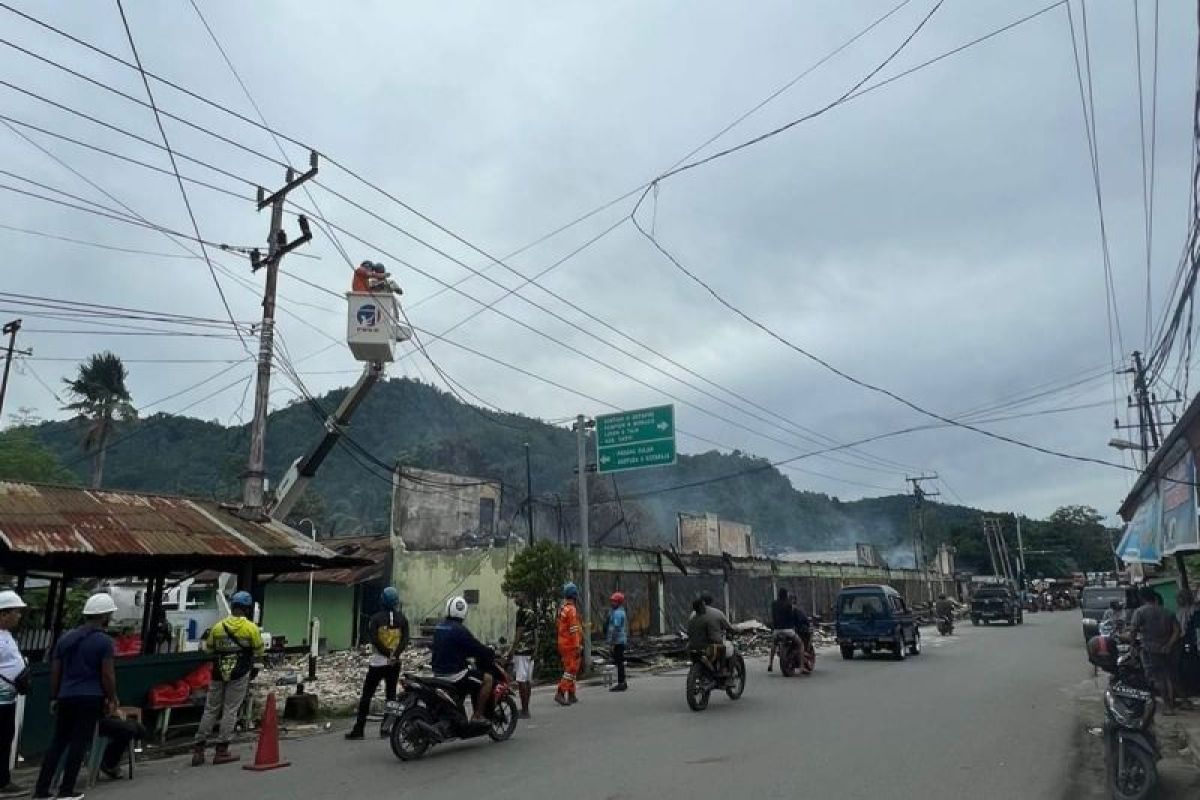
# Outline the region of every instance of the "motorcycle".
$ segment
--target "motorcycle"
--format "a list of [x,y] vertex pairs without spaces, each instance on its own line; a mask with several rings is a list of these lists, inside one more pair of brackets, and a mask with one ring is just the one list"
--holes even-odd
[[517,727],[518,709],[510,688],[510,677],[498,664],[492,667],[495,684],[484,714],[485,724],[472,724],[466,709],[467,696],[453,681],[436,677],[405,674],[401,681],[404,692],[403,698],[388,706],[383,724],[388,734],[393,753],[403,761],[418,760],[434,745],[458,739],[469,739],[486,735],[498,743],[510,739]]
[[726,659],[730,671],[722,672],[710,659],[705,651],[690,651],[691,662],[686,681],[686,700],[691,710],[698,712],[707,708],[711,693],[715,690],[724,690],[731,700],[737,700],[742,696],[746,683],[746,669],[744,660],[741,654],[735,650],[731,658]]
[[1157,762],[1162,758],[1153,724],[1157,704],[1141,666],[1138,648],[1120,648],[1119,656],[1091,662],[1112,675],[1104,697],[1105,718],[1102,728],[1104,739],[1106,771],[1111,796],[1116,800],[1142,800],[1151,794],[1157,781]]
[[939,616],[937,619],[937,630],[940,635],[945,636],[953,634],[953,619],[949,616]]
[[771,666],[777,652],[779,656],[780,669],[784,677],[792,677],[799,671],[806,673],[811,672],[811,664],[805,669],[808,654],[802,641],[790,630],[779,630],[774,633],[771,653],[768,666],[768,672],[772,671]]

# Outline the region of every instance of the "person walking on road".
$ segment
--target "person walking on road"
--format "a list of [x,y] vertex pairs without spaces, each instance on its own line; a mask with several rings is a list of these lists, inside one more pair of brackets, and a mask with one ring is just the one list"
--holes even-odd
[[33,794],[33,798],[49,798],[51,784],[62,758],[66,754],[57,796],[61,800],[77,800],[84,795],[76,791],[75,785],[86,751],[92,740],[95,729],[102,717],[118,708],[113,640],[104,632],[118,608],[110,595],[100,592],[88,598],[83,609],[83,624],[63,636],[54,647],[50,672],[51,710],[55,718],[51,744],[44,755]]
[[1141,657],[1147,676],[1163,698],[1164,704],[1163,714],[1170,717],[1175,714],[1176,696],[1170,658],[1171,650],[1181,634],[1175,617],[1166,611],[1158,594],[1150,586],[1143,586],[1139,593],[1144,603],[1135,610],[1130,621],[1130,627],[1133,633],[1141,641]]
[[522,591],[513,596],[517,606],[516,625],[513,642],[508,654],[508,658],[512,664],[521,704],[520,719],[530,719],[531,715],[529,710],[536,653],[538,648],[538,623],[537,614]]
[[628,638],[628,625],[624,594],[618,591],[612,594],[610,600],[612,608],[607,624],[606,639],[610,647],[617,674],[617,683],[610,688],[610,692],[622,692],[627,690],[626,677],[625,652]]
[[564,599],[557,616],[557,649],[563,665],[563,671],[554,700],[560,705],[565,706],[577,703],[576,678],[581,667],[583,644],[583,634],[577,605],[578,587],[572,582],[567,582],[563,588]]
[[214,653],[212,681],[209,687],[204,709],[193,746],[192,765],[197,767],[206,763],[205,749],[210,736],[217,732],[213,765],[219,765],[238,761],[239,756],[229,751],[230,742],[253,676],[257,673],[256,665],[264,654],[264,645],[259,627],[249,618],[254,606],[254,600],[248,592],[238,591],[230,599],[231,615],[211,627],[204,640],[205,647]]
[[27,665],[11,632],[16,628],[26,607],[25,603],[15,591],[2,591],[0,595],[0,798],[23,796],[28,793],[28,789],[12,782],[10,770],[13,743],[16,732],[16,715],[18,694],[25,694],[25,673]]
[[400,596],[394,587],[388,586],[381,593],[382,608],[370,617],[368,629],[372,650],[354,725],[344,738],[354,740],[364,738],[364,730],[372,701],[380,683],[384,683],[386,701],[395,701],[400,671],[400,656],[409,644],[410,638],[409,622],[401,610]]

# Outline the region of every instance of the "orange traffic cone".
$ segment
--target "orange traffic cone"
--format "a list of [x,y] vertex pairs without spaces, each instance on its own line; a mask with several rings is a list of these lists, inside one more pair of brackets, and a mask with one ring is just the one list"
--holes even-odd
[[254,759],[252,763],[243,765],[243,769],[255,771],[265,771],[289,766],[290,762],[280,761],[279,748],[279,736],[275,692],[270,692],[267,697]]

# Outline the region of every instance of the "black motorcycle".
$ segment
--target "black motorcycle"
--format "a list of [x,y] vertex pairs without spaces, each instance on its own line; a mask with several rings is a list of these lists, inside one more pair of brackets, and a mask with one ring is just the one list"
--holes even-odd
[[[1089,661],[1112,676],[1104,696],[1105,716],[1103,728],[1106,770],[1111,796],[1117,800],[1142,800],[1151,793],[1157,781],[1157,763],[1161,755],[1153,724],[1156,704],[1149,682],[1141,667],[1138,648],[1118,648],[1115,638],[1099,636],[1089,642]],[[1114,644],[1106,648],[1098,648],[1093,645],[1096,639],[1106,639]],[[1097,648],[1104,651],[1096,655]]]
[[405,674],[401,682],[404,692],[402,698],[387,707],[382,728],[387,731],[393,753],[401,760],[407,761],[421,758],[431,746],[458,739],[476,738],[485,735],[498,742],[508,740],[517,728],[518,710],[511,692],[507,673],[497,665],[493,669],[495,685],[483,716],[487,722],[480,724],[472,723],[466,710],[467,695],[451,681],[435,677]]
[[702,711],[707,708],[711,693],[715,690],[724,690],[731,700],[737,700],[742,696],[746,683],[746,669],[744,659],[736,650],[731,658],[725,659],[726,664],[721,666],[715,665],[706,652],[700,651],[690,651],[691,665],[687,674],[686,689],[686,697],[689,707],[694,711]]
[[953,634],[953,618],[946,615],[942,615],[937,618],[937,630],[940,635],[945,636]]

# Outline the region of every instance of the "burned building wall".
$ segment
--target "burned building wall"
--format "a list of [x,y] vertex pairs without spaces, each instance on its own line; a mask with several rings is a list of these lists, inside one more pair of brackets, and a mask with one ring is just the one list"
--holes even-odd
[[393,532],[396,548],[416,551],[427,550],[442,550],[488,544],[500,534],[501,483],[479,478],[405,467],[401,467],[396,475],[393,496]]
[[724,519],[713,513],[697,514],[682,512],[677,515],[676,546],[681,553],[694,553],[704,555],[719,555],[723,553],[739,557],[750,557],[755,555],[751,525]]

